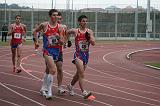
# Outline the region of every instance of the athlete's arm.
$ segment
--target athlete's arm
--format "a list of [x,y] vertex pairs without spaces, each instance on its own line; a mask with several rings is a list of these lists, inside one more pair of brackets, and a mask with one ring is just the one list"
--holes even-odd
[[27,33],[26,25],[23,25],[24,30],[23,35],[24,39],[22,40],[26,41],[26,31]]
[[8,30],[7,36],[8,34],[8,36],[12,35],[13,31],[12,30],[12,25],[13,24],[9,25]]
[[64,43],[66,43],[68,39],[67,40],[66,32],[68,29],[66,25],[63,25],[63,31]]
[[93,35],[93,31],[91,30],[89,30],[90,36],[90,41],[91,45],[93,45],[94,47],[95,43],[95,39]]
[[38,49],[39,46],[38,41],[37,32],[38,32],[44,29],[44,25],[45,27],[44,23],[41,23],[38,27],[33,30],[33,35],[35,39],[34,41],[35,47],[35,49]]
[[59,31],[59,37],[60,37],[59,41],[58,41],[60,45],[63,45],[64,43],[64,35],[63,30],[64,30],[62,26],[60,26]]
[[9,37],[8,43],[10,46],[11,39],[12,37],[11,36],[13,32],[12,28],[12,24],[10,25],[9,25],[8,29],[8,33],[7,34]]
[[76,29],[74,28],[72,29],[70,29],[66,31],[66,34],[67,40],[70,40],[71,33],[73,35],[77,34],[76,33]]

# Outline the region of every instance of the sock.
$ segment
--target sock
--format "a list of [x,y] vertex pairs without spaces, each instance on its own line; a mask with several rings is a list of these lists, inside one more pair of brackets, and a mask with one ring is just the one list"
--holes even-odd
[[53,79],[53,75],[52,74],[48,74],[47,81],[48,88],[47,86],[48,90],[48,92],[52,92],[52,87]]
[[47,82],[48,74],[45,73],[44,75],[43,82],[41,90],[43,90],[47,91]]

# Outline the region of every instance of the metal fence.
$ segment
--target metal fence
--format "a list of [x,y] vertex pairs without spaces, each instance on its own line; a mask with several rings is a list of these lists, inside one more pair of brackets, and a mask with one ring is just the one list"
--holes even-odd
[[[146,15],[147,17],[146,11],[139,11],[138,14],[138,20],[137,27],[135,27],[136,23],[135,22],[135,18],[136,12],[134,11],[127,12],[123,10],[117,11],[116,9],[112,9],[112,11],[106,10],[85,9],[77,10],[66,10],[62,9],[58,11],[62,11],[63,19],[63,23],[67,25],[70,28],[74,27],[78,27],[77,19],[81,14],[85,14],[88,18],[88,27],[94,31],[94,35],[97,40],[147,40],[160,40],[160,12],[156,10],[152,10],[151,13],[152,26],[152,30],[149,34],[149,38],[146,37]],[[9,9],[3,10],[5,9],[0,9],[0,25],[3,25],[5,21],[4,16],[5,13],[6,15],[6,22],[8,25],[15,21],[15,15],[20,14],[22,17],[22,23],[26,24],[27,26],[27,33],[28,39],[31,39],[32,34],[31,34],[33,27],[36,23],[40,23],[45,21],[48,20],[48,9],[36,9],[30,8],[32,9]],[[137,28],[137,33],[135,32],[135,28]],[[2,32],[0,29],[0,36]]]

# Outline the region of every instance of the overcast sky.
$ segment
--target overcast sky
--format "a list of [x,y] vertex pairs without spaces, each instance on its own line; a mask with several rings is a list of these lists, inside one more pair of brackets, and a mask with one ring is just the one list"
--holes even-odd
[[[72,8],[71,6],[72,2],[73,1],[73,5],[73,9],[87,8],[105,8],[110,6],[114,6],[118,7],[123,8],[127,6],[129,6],[136,7],[137,5],[137,0],[76,0],[70,0],[70,8]],[[14,3],[19,5],[22,6],[27,6],[32,7],[32,4],[34,8],[41,8],[50,9],[52,5],[50,4],[52,4],[52,0],[6,0],[7,3],[10,4]],[[66,9],[66,1],[68,0],[53,0],[53,7],[60,9],[61,8]],[[151,2],[151,7],[153,7],[160,10],[160,0],[150,0]],[[147,4],[147,0],[138,0],[138,5],[143,7],[146,8]],[[4,0],[0,0],[0,3],[4,3],[6,1]]]

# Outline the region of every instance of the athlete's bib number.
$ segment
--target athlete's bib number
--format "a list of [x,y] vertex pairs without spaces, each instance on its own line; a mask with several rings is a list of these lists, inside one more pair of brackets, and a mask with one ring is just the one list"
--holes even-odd
[[80,41],[79,44],[80,50],[83,51],[88,51],[89,48],[88,43],[89,42],[84,41]]
[[19,39],[21,38],[21,33],[14,33],[14,38]]
[[58,41],[56,37],[54,36],[49,36],[48,39],[49,45],[52,46],[56,46],[58,43]]

